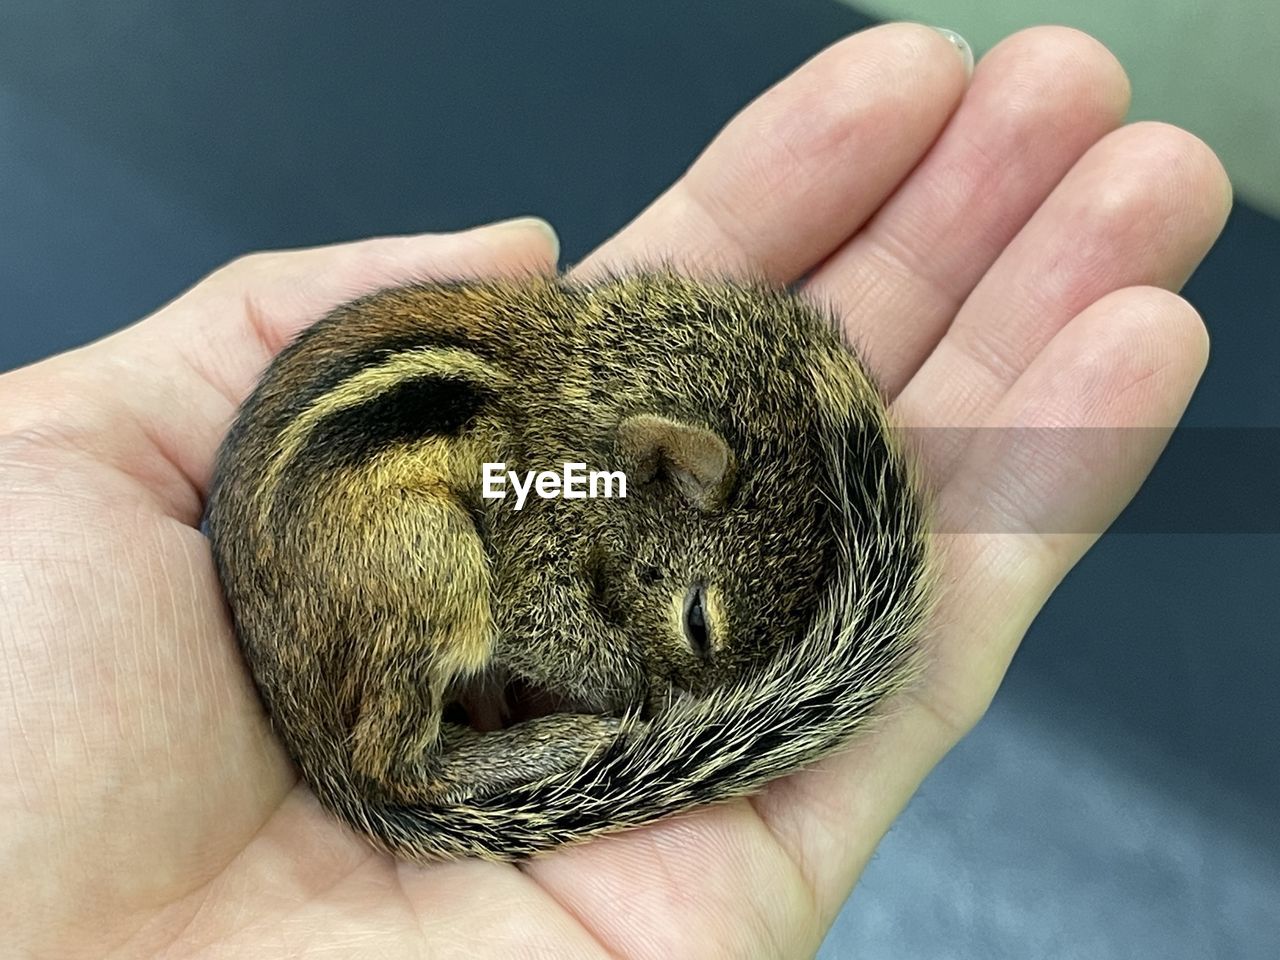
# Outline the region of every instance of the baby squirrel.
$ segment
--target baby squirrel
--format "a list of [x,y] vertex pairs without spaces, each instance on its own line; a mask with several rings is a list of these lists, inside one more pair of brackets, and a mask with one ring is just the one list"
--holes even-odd
[[[435,283],[389,289],[342,306],[307,330],[272,363],[222,445],[207,514],[209,534],[240,642],[275,729],[323,805],[380,847],[409,860],[473,856],[509,860],[749,791],[841,745],[909,675],[928,596],[924,500],[873,383],[823,313],[783,290],[654,274],[579,283],[562,278]],[[626,473],[626,498],[500,500],[482,498],[482,464],[501,462],[514,470],[556,470],[571,462]]]

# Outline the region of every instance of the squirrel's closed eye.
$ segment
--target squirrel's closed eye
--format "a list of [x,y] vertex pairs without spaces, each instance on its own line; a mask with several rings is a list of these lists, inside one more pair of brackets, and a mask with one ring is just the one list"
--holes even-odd
[[712,650],[711,631],[707,609],[705,586],[695,585],[689,588],[684,601],[683,614],[683,628],[685,637],[692,652],[702,659],[709,659]]

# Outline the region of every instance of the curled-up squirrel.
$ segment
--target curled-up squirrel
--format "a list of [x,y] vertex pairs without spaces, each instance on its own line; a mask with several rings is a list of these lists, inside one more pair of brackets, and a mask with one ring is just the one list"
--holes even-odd
[[[208,511],[208,529],[239,640],[275,728],[323,805],[385,850],[410,859],[470,856],[511,859],[746,792],[841,745],[909,675],[929,595],[922,495],[871,380],[822,312],[783,290],[649,274],[581,284],[561,278],[427,284],[387,290],[342,306],[307,330],[272,363],[222,445]],[[499,463],[511,471],[560,470],[567,463],[626,474],[626,496],[508,500],[483,497],[484,466]]]

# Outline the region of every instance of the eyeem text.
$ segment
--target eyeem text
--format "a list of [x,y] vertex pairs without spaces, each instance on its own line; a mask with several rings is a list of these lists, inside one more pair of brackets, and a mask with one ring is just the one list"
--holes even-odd
[[564,463],[562,471],[526,471],[522,477],[517,471],[507,471],[505,462],[492,463],[487,462],[482,464],[483,474],[482,497],[486,499],[506,499],[508,484],[515,493],[514,510],[522,509],[530,493],[534,492],[543,499],[565,498],[572,499],[626,497],[626,477],[623,471],[588,471],[585,463]]

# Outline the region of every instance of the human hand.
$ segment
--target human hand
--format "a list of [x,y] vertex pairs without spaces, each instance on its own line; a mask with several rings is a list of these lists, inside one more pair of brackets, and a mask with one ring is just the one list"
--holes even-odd
[[[923,459],[949,532],[937,534],[944,594],[930,633],[926,679],[850,750],[771,786],[764,794],[555,853],[521,867],[467,861],[419,868],[380,856],[318,808],[268,730],[234,642],[199,519],[214,452],[238,404],[272,355],[308,322],[350,297],[414,278],[554,269],[554,244],[534,221],[457,234],[383,239],[313,250],[253,255],[226,267],[151,317],[103,341],[0,378],[0,771],[0,931],[20,956],[302,956],[793,957],[812,953],[884,831],[928,770],[982,714],[1030,620],[1093,537],[1046,530],[1101,530],[1128,500],[1160,451],[1160,431],[1133,431],[1136,449],[1098,450],[1078,431],[1027,431],[1032,447],[1002,448],[999,431],[927,430]],[[984,58],[967,90],[961,60],[942,36],[921,26],[892,25],[859,33],[827,50],[743,111],[673,187],[582,265],[579,273],[669,260],[688,270],[796,280],[839,310],[908,427],[1173,426],[1205,364],[1206,336],[1197,314],[1174,293],[1215,238],[1230,204],[1225,175],[1209,149],[1186,133],[1158,123],[1119,127],[1129,93],[1121,68],[1095,41],[1063,28],[1038,28],[1011,37]]]

